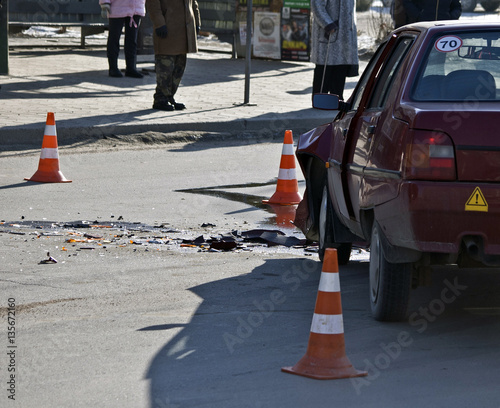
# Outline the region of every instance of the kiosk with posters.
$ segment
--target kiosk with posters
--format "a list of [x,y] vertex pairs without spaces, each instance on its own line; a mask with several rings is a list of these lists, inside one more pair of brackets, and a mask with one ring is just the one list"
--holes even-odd
[[281,59],[295,61],[309,61],[310,53],[310,0],[285,0],[283,6],[281,14]]

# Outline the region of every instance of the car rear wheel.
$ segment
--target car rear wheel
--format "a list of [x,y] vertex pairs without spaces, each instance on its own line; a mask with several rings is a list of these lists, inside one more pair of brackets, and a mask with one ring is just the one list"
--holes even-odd
[[411,278],[413,265],[410,263],[397,264],[388,262],[385,257],[381,242],[381,234],[380,227],[375,222],[372,231],[370,250],[369,280],[370,300],[373,317],[377,320],[382,321],[400,321],[404,320],[407,314],[411,284]]
[[350,256],[352,245],[351,243],[343,243],[337,244],[334,242],[333,229],[333,215],[327,186],[325,185],[323,189],[319,217],[319,249],[318,251],[320,260],[323,261],[326,248],[337,248],[337,257],[339,265],[344,265],[348,263]]

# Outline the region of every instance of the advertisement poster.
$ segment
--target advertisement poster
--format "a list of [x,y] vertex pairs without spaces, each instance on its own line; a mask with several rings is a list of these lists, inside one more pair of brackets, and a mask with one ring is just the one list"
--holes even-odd
[[[310,9],[306,8],[301,8],[283,7],[281,19],[281,60],[304,61],[309,61],[310,49]],[[303,6],[308,5],[308,2],[301,2],[297,5]]]
[[240,22],[239,23],[240,44],[243,46],[247,45],[246,44],[247,28],[247,23],[242,21]]
[[281,58],[280,49],[280,17],[279,13],[267,12],[256,12],[254,14],[254,35],[253,52],[255,57],[259,57],[279,60]]

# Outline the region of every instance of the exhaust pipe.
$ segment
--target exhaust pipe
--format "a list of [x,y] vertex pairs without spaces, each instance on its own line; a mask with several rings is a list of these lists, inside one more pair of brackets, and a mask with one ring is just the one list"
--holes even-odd
[[464,241],[465,247],[468,254],[473,260],[481,262],[480,251],[480,244],[478,244],[478,240],[476,238],[472,237],[465,237],[463,241]]

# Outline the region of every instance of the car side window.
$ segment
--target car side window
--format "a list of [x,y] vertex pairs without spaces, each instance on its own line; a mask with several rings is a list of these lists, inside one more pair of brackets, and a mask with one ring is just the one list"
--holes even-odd
[[384,106],[393,84],[397,73],[402,65],[402,62],[414,41],[414,37],[405,36],[400,39],[396,45],[386,64],[382,68],[381,73],[373,92],[372,96],[368,105],[368,108],[380,108]]
[[382,51],[385,47],[387,43],[382,43],[379,47],[374,55],[370,60],[369,64],[365,69],[359,81],[352,99],[350,110],[357,110],[366,87],[369,79],[372,75],[372,73]]

